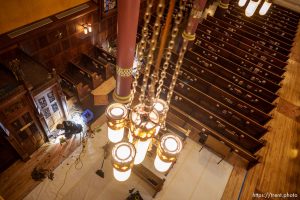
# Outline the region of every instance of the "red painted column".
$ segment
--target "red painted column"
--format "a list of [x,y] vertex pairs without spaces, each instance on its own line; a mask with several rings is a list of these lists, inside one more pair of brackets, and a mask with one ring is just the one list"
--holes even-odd
[[230,0],[221,0],[219,3],[218,7],[215,13],[215,15],[222,16],[223,16],[226,11],[227,11],[229,4]]
[[194,0],[193,3],[193,5],[190,16],[189,15],[188,23],[189,23],[185,30],[186,33],[190,34],[194,34],[196,32],[198,24],[199,24],[200,20],[200,18],[205,7],[207,0]]
[[[193,41],[196,35],[195,34],[196,31],[201,19],[202,13],[205,7],[207,0],[194,0],[193,2],[193,6],[191,12],[189,16],[188,23],[185,30],[183,34],[184,34],[188,37],[190,37],[189,41],[188,48],[192,45],[192,41]],[[182,38],[180,38],[179,43],[177,50],[178,54],[183,44],[183,42]]]
[[136,40],[136,36],[138,24],[139,11],[140,7],[140,0],[119,0],[118,3],[118,15],[117,32],[118,30],[117,37],[117,55],[116,78],[116,87],[114,92],[113,97],[116,102],[123,103],[128,103],[130,96],[131,85],[132,79],[132,68],[134,59]]

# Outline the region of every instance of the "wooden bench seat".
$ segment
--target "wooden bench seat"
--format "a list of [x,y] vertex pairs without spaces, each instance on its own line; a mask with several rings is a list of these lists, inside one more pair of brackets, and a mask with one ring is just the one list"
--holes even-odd
[[[197,138],[195,138],[195,142],[199,140],[199,135],[203,133],[210,135],[215,138],[222,143],[226,145],[232,149],[232,150],[243,158],[249,161],[249,167],[251,167],[258,163],[260,157],[250,153],[250,152],[246,150],[237,144],[233,143],[233,142],[217,132],[216,132],[212,130],[208,127],[203,124],[198,120],[186,113],[182,111],[182,110],[175,106],[171,105],[167,120],[172,121],[177,124],[185,128],[186,127],[194,127],[195,130],[199,131],[195,134],[199,134]],[[192,134],[194,133],[190,133],[190,135]]]
[[[194,44],[190,49],[195,52],[202,52],[202,54],[209,58],[205,53],[210,54],[218,58],[212,61],[221,65],[227,69],[231,69],[234,72],[244,77],[258,85],[274,93],[281,87],[277,84],[282,80],[282,77],[276,75],[267,71],[267,70],[261,68],[253,64],[247,60],[245,60],[236,55],[230,49],[226,50],[215,45],[202,38],[197,37]],[[236,69],[241,69],[237,72]]]
[[96,46],[93,46],[93,47],[88,53],[89,56],[100,61],[101,62],[105,61],[113,64],[116,65],[116,57],[111,54],[108,52],[104,50],[103,49]]
[[[248,117],[260,124],[263,125],[268,121],[272,118],[271,117],[252,106],[244,102],[232,95],[219,88],[206,80],[201,75],[201,73],[199,76],[188,69],[188,67],[182,66],[181,71],[178,77],[181,80],[186,84],[190,85],[192,87],[208,95],[223,104]],[[175,71],[173,69],[169,68],[167,72],[171,74]]]
[[[263,34],[265,38],[272,38],[272,40],[277,40],[278,42],[282,42],[286,44],[287,44],[286,48],[290,47],[291,48],[292,43],[293,45],[293,37],[291,38],[287,37],[290,35],[287,35],[283,36],[271,30],[268,30],[264,29],[256,24],[237,17],[228,12],[224,14],[225,20],[228,19],[229,19],[233,21],[237,24],[242,25],[242,29],[244,27],[245,29],[243,30],[255,30],[255,35],[258,36],[257,34],[259,34],[260,37],[262,33]],[[250,32],[254,33],[254,31],[252,31]]]
[[60,75],[63,79],[71,84],[75,89],[78,97],[80,101],[90,94],[92,83],[90,79],[86,76],[85,72],[84,72],[80,70],[74,65],[71,63],[69,63],[65,71],[61,74]]
[[[275,28],[278,27],[278,29],[282,29],[283,30],[288,31],[292,34],[295,34],[296,32],[296,27],[290,25],[286,23],[280,21],[280,20],[272,18],[256,15],[255,15],[251,17],[253,20],[262,22],[263,24],[271,26],[270,25]],[[240,8],[235,6],[229,6],[228,10],[235,10],[237,12],[241,13],[245,12]]]
[[288,60],[288,56],[276,51],[275,49],[271,49],[246,37],[242,35],[235,33],[235,29],[230,28],[232,29],[225,28],[221,26],[220,25],[208,20],[203,20],[205,21],[201,22],[207,26],[212,27],[217,31],[224,34],[224,35],[229,36],[234,39],[242,42],[250,46],[255,49],[264,53],[268,55],[278,59],[284,62],[285,62]]
[[229,10],[228,13],[233,15],[248,22],[253,23],[260,27],[260,30],[265,31],[265,30],[274,32],[275,33],[282,36],[289,38],[291,40],[293,40],[296,32],[292,31],[287,31],[283,29],[279,28],[275,28],[271,25],[270,27],[270,24],[267,25],[261,22],[262,21],[254,20],[251,16],[250,18],[245,16],[245,15],[235,11],[236,10]]
[[280,60],[256,49],[246,44],[227,35],[217,31],[214,28],[206,26],[205,24],[200,24],[202,25],[198,27],[197,32],[196,32],[198,36],[200,36],[204,33],[212,38],[217,41],[223,41],[224,43],[224,48],[228,48],[227,47],[239,49],[241,51],[237,54],[247,59],[248,57],[251,62],[252,62],[256,64],[262,64],[262,67],[278,75],[282,75],[285,71],[285,66],[286,68],[287,63]]
[[[172,105],[180,108],[183,112],[187,113],[196,119],[201,119],[202,123],[205,124],[212,129],[220,133],[225,137],[240,145],[246,149],[250,152],[254,153],[264,146],[264,142],[256,139],[243,131],[226,122],[212,113],[197,104],[184,96],[175,91],[172,100]],[[165,97],[167,89],[168,88],[164,87],[164,94],[161,96]]]
[[290,52],[290,48],[278,46],[282,43],[280,43],[276,41],[271,39],[266,39],[264,36],[260,37],[251,33],[255,31],[247,31],[243,28],[244,29],[240,29],[243,27],[240,25],[235,26],[235,23],[230,20],[226,20],[226,22],[217,18],[208,16],[207,19],[208,20],[220,25],[220,26],[225,27],[227,27],[228,30],[232,30],[234,32],[250,39],[256,43],[259,43],[268,48],[276,51],[279,52],[284,55],[288,56]]
[[[242,115],[234,110],[221,103],[217,101],[193,87],[185,83],[185,79],[178,79],[175,87],[175,91],[196,103],[200,106],[206,109],[223,120],[233,125],[249,134],[257,139],[261,138],[267,131],[267,129],[258,124],[247,117]],[[167,87],[170,83],[171,78],[171,74],[167,74],[166,80],[164,84]]]
[[150,186],[155,190],[155,192],[152,197],[155,198],[156,194],[160,191],[162,190],[163,185],[165,181],[166,180],[159,177],[150,170],[143,165],[144,164],[138,164],[140,165],[136,165],[132,168],[134,173],[147,183]]
[[[229,84],[223,85],[221,83],[217,84],[223,89],[229,90],[236,95],[243,97],[242,99],[247,100],[252,105],[258,105],[261,109],[267,113],[271,111],[274,107],[271,102],[278,98],[274,95],[270,96],[268,93],[264,94],[262,93],[263,89],[254,83],[254,81],[260,81],[260,78],[252,81],[248,81],[253,76],[246,75],[247,71],[243,70],[242,68],[238,68],[233,72],[217,64],[213,63],[199,52],[196,53],[192,51],[186,51],[185,58],[193,62],[196,66],[201,66],[217,74],[222,77],[212,81],[214,84],[219,81],[224,82],[222,79],[226,78],[225,79],[229,81]],[[202,71],[199,68],[199,70],[198,73]],[[194,68],[193,71],[197,71]]]
[[[200,77],[201,77],[212,84],[232,95],[237,97],[241,100],[265,113],[269,113],[275,106],[255,95],[247,90],[246,90],[242,88],[238,85],[233,82],[235,81],[230,81],[226,79],[223,79],[224,75],[219,73],[218,71],[214,72],[209,69],[205,69],[207,68],[203,67],[194,61],[189,60],[185,58],[183,63],[182,68],[194,73]],[[171,59],[172,59],[177,56],[173,54]]]

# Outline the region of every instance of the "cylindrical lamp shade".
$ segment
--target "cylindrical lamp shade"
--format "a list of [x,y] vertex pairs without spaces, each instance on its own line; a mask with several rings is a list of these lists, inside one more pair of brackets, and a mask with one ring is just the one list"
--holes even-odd
[[245,10],[245,14],[247,17],[251,17],[255,12],[261,0],[250,0]]
[[159,115],[159,125],[157,126],[155,136],[159,133],[160,128],[165,126],[166,115],[169,109],[169,107],[166,101],[165,101],[161,99],[156,99],[156,100],[153,105],[153,107],[157,112]]
[[125,142],[116,143],[112,150],[112,155],[113,173],[115,178],[119,181],[124,181],[128,179],[131,173],[131,170],[133,166],[133,162],[136,154],[136,151],[134,147],[131,143]]
[[124,128],[122,128],[118,130],[114,130],[109,127],[108,128],[108,139],[113,143],[117,143],[121,141],[122,141],[122,140],[124,136]]
[[271,0],[265,0],[259,11],[260,16],[261,15],[265,15],[269,9],[272,3]]
[[247,0],[239,0],[238,4],[241,8],[242,7],[246,4]]
[[128,111],[124,105],[119,103],[114,103],[110,105],[109,105],[106,110],[107,121],[108,131],[108,137],[111,142],[115,143],[119,142],[123,139],[124,133],[124,129],[126,121],[127,115],[128,115]]
[[116,180],[121,181],[119,182],[125,181],[130,177],[131,173],[131,169],[128,170],[124,172],[120,171],[116,170],[118,169],[113,168],[113,173]]
[[151,141],[153,139],[148,139],[144,141],[139,140],[135,143],[136,153],[136,155],[134,161],[134,165],[138,165],[138,164],[142,163],[145,158],[146,155]]
[[159,171],[160,172],[165,172],[169,169],[172,164],[172,162],[165,162],[160,159],[158,155],[156,155],[156,157],[154,161],[154,163],[155,169]]
[[156,158],[154,162],[155,167],[158,171],[163,172],[167,171],[169,169],[173,162],[175,162],[177,156],[180,152],[182,149],[182,143],[181,139],[177,136],[169,133],[170,134],[166,134],[161,137],[159,145],[157,149],[157,154]]

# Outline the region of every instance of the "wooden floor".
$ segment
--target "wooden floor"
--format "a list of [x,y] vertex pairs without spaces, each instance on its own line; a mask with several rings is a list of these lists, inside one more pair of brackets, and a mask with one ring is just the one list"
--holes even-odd
[[[222,198],[224,200],[239,199],[243,200],[252,199],[254,193],[270,195],[270,193],[279,194],[296,193],[300,199],[300,154],[299,150],[300,144],[300,28],[298,25],[298,30],[287,67],[286,76],[282,83],[282,87],[279,93],[278,105],[276,109],[273,113],[274,119],[270,121],[269,125],[272,129],[265,135],[264,139],[268,141],[267,145],[259,153],[262,157],[262,162],[247,172],[243,167],[243,165],[236,160],[236,164],[230,178]],[[244,184],[243,184],[244,176],[245,178]]]
[[[26,162],[20,160],[15,163],[5,171],[0,174],[0,198],[1,196],[6,200],[18,200],[22,199],[41,182],[37,181],[34,181],[31,176],[31,172],[36,166],[41,167],[45,169],[53,170],[61,164],[80,144],[80,138],[78,135],[75,137],[73,136],[67,143],[59,144],[54,144],[46,143],[33,154],[32,154],[30,159]],[[102,125],[105,121],[105,117],[101,116],[97,121],[92,124],[91,130],[97,129],[98,126]],[[55,179],[55,173],[54,176]]]

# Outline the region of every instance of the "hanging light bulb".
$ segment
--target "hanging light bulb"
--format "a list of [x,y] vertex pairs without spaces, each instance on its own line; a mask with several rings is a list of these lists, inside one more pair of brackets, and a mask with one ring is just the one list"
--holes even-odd
[[136,153],[137,151],[136,156],[134,162],[135,165],[137,165],[141,163],[142,163],[145,158],[147,152],[151,141],[153,139],[148,139],[144,141],[140,140],[139,140],[135,143]]
[[110,105],[109,105],[106,110],[107,121],[108,129],[108,138],[111,142],[115,143],[119,142],[123,139],[124,133],[124,129],[126,120],[128,113],[128,111],[124,105],[119,103],[114,103]]
[[155,168],[159,171],[162,172],[166,172],[175,161],[177,156],[180,152],[182,148],[182,142],[178,136],[169,133],[162,136],[158,147],[157,150],[157,154],[154,163]]
[[92,25],[90,24],[88,24],[87,28],[88,26],[88,32],[92,32]]
[[251,17],[255,12],[261,0],[250,0],[245,10],[245,14],[247,17]]
[[265,0],[259,11],[260,16],[261,15],[265,15],[269,9],[272,4],[272,1],[270,0]]
[[112,156],[113,172],[115,179],[119,181],[125,181],[129,178],[131,174],[131,170],[133,166],[134,156],[135,158],[136,152],[136,151],[134,147],[131,143],[125,142],[116,143],[112,150]]
[[241,8],[242,7],[246,4],[247,0],[239,0],[238,4]]
[[161,99],[158,99],[154,102],[153,107],[158,113],[159,115],[159,125],[157,126],[155,136],[159,133],[160,128],[165,126],[166,115],[167,111],[168,113],[169,107],[166,101],[165,101]]
[[131,113],[130,114],[130,121],[131,123],[130,128],[130,132],[132,136],[136,139],[135,144],[137,154],[135,158],[134,164],[140,164],[144,159],[146,155],[149,146],[152,139],[155,135],[157,126],[159,122],[159,116],[158,112],[154,109],[150,110],[152,106],[149,107],[143,104],[138,104],[133,108]]

